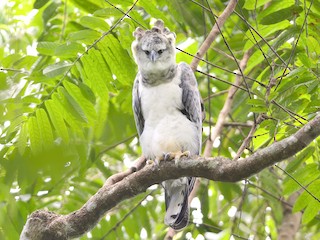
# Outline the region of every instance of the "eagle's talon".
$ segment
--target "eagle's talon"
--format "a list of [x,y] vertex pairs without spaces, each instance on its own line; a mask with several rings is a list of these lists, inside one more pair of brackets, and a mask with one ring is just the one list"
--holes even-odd
[[164,158],[165,161],[174,160],[176,161],[182,158],[183,157],[190,157],[191,154],[190,151],[186,151],[182,152],[183,151],[179,151],[177,152],[173,152],[165,153],[163,158]]
[[155,162],[151,159],[147,159],[146,162],[147,165],[150,165],[154,163]]
[[169,152],[170,153],[164,153],[163,158],[165,161],[169,161],[173,159],[174,157],[173,153]]
[[190,151],[184,151],[183,153],[182,151],[179,157],[179,159],[182,157],[190,157],[191,155]]

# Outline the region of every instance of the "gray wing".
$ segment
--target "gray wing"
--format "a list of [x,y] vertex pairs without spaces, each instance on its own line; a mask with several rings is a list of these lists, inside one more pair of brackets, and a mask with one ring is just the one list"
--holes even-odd
[[142,113],[141,102],[141,97],[139,91],[139,83],[141,76],[142,75],[138,72],[134,82],[132,96],[132,103],[134,115],[136,126],[139,136],[142,134],[144,127],[144,123],[145,121]]
[[192,70],[188,64],[183,62],[178,65],[181,72],[181,82],[179,86],[182,88],[182,102],[184,107],[181,111],[190,121],[194,122],[197,128],[198,132],[199,140],[198,138],[199,143],[199,147],[197,155],[201,150],[201,145],[202,125],[202,121],[204,117],[204,110],[197,83],[195,76]]

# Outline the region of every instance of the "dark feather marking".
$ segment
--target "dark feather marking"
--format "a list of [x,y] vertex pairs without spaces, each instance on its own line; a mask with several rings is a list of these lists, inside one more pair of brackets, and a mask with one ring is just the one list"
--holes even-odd
[[141,78],[141,77],[140,73],[138,73],[134,82],[133,90],[132,94],[133,98],[132,100],[134,115],[136,126],[139,135],[140,137],[142,133],[144,128],[144,123],[145,121],[142,112],[141,103],[141,99],[139,93],[139,78]]

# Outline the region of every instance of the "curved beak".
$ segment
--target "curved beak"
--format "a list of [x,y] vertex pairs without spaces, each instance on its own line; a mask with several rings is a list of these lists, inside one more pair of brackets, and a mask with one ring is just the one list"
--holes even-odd
[[152,62],[154,62],[158,59],[159,55],[155,50],[152,50],[150,53],[150,58]]

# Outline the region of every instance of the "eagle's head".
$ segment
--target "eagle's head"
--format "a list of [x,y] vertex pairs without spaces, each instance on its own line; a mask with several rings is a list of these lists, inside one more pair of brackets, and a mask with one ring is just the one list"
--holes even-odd
[[145,75],[154,75],[163,74],[170,69],[175,66],[175,34],[165,27],[162,20],[157,20],[154,27],[150,30],[144,30],[140,28],[137,28],[134,33],[135,39],[132,44],[132,49],[133,55],[141,73]]

